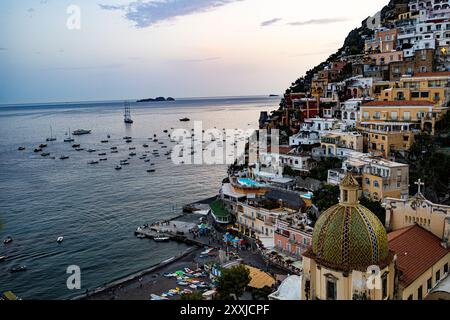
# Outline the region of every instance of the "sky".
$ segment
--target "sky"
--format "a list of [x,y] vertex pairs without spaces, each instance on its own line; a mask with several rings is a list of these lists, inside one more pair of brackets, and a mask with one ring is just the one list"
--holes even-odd
[[329,0],[315,1],[293,0],[27,0],[1,0],[0,5],[0,104],[114,100],[146,98],[158,96],[187,97],[232,96],[281,94],[292,82],[333,53],[341,46],[349,31],[360,26],[362,20],[378,12],[389,0]]

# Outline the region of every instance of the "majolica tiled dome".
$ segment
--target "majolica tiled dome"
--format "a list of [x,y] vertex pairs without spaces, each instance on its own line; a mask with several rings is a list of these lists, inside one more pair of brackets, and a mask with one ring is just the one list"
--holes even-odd
[[341,185],[341,199],[344,195],[347,199],[342,199],[340,203],[332,207],[323,213],[316,224],[313,235],[312,251],[318,263],[330,267],[346,270],[365,270],[372,265],[381,265],[389,256],[387,235],[383,225],[377,217],[368,209],[361,205],[355,200],[348,200],[348,194],[343,192],[357,192],[357,182],[353,177],[347,176]]

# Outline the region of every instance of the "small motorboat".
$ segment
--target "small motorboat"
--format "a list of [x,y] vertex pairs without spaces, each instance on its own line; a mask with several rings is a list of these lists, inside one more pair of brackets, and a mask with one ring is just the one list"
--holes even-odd
[[14,273],[23,272],[27,270],[27,267],[25,266],[20,266],[18,267],[14,267],[10,269],[11,273]]
[[75,151],[80,152],[80,151],[84,151],[84,149],[82,148],[76,148]]
[[35,151],[33,152],[38,153],[44,151],[40,148],[37,148],[33,150]]
[[165,130],[162,132],[167,133],[168,133],[168,130]]
[[121,162],[120,160],[120,165],[124,166],[122,165],[127,165],[131,164],[127,161],[129,160],[122,160]]
[[66,160],[69,159],[69,156],[63,155],[58,159],[62,160]]
[[101,143],[106,144],[104,143],[109,143],[109,140],[102,140]]
[[0,262],[4,262],[7,258],[7,256],[0,256]]
[[47,147],[47,144],[40,144],[39,147],[40,148],[42,149]]
[[50,153],[46,152],[41,154],[42,157],[46,157],[50,156]]
[[27,149],[24,147],[20,147],[19,146],[18,151],[23,151]]
[[135,152],[133,152],[128,155],[131,157],[133,157],[137,155]]
[[129,147],[129,149],[130,151],[135,150],[136,150],[136,147]]
[[149,148],[149,145],[148,144],[144,144],[143,147],[145,148]]
[[144,162],[147,163],[151,161],[150,159],[145,159]]
[[134,142],[130,139],[126,140],[126,143],[130,143]]
[[157,242],[165,242],[170,241],[170,237],[164,236],[158,236],[154,238],[154,241]]
[[3,243],[6,245],[12,243],[13,241],[12,237],[9,236],[5,239],[4,239]]
[[74,144],[73,143],[72,148],[78,148],[82,145],[78,144]]
[[188,122],[191,120],[188,118],[184,118],[180,119],[180,122]]
[[119,148],[115,147],[111,147],[110,149],[113,150],[117,150]]
[[76,141],[72,138],[66,138],[68,139],[64,139],[65,144],[66,143],[70,143]]
[[118,152],[118,150],[115,150],[111,151],[111,154],[117,154]]
[[61,236],[57,238],[57,243],[62,243],[64,241],[64,237],[62,236]]
[[102,156],[106,156],[106,153],[100,153],[97,155]]
[[122,170],[122,166],[121,165],[117,165],[115,168],[115,170],[120,171],[118,170]]
[[88,130],[80,129],[79,130],[75,130],[72,134],[77,136],[91,134],[92,130]]
[[96,150],[94,149],[88,149],[87,152],[92,153],[96,152]]
[[88,164],[90,165],[94,165],[99,164],[99,161],[89,161]]
[[133,138],[129,136],[125,136],[124,138],[123,136],[123,140],[130,140]]
[[108,160],[107,158],[103,158],[99,159],[99,161],[104,162]]
[[157,171],[154,169],[150,169],[146,171],[148,172],[146,173],[153,173]]

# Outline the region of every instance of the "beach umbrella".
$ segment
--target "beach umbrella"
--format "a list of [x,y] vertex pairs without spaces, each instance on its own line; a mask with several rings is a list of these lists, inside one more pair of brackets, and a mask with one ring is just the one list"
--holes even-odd
[[183,276],[184,276],[185,273],[183,271],[179,270],[180,271],[176,271],[175,274],[180,277]]

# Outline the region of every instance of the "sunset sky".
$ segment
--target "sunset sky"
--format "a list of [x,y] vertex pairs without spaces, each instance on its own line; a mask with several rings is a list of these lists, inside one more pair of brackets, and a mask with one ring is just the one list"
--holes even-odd
[[[0,104],[102,100],[119,100],[160,96],[191,97],[280,94],[296,79],[308,69],[322,61],[341,46],[345,37],[351,29],[358,27],[363,19],[376,14],[389,0],[330,0],[314,1],[292,0],[44,0],[1,0],[0,5]],[[81,30],[67,29],[67,8],[73,4],[81,9]]]

